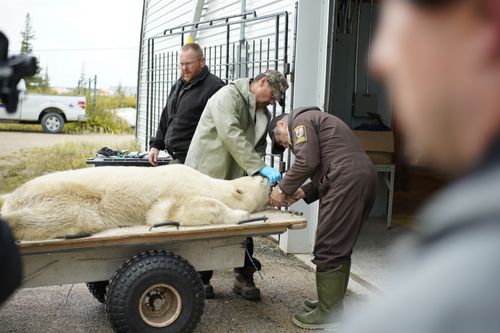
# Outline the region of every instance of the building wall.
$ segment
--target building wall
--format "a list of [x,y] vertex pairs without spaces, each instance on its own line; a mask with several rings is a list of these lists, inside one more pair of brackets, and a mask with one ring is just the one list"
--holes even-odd
[[[297,83],[295,98],[291,98],[291,89],[287,95],[286,113],[293,106],[317,105],[323,108],[326,65],[326,38],[327,32],[323,27],[328,26],[328,9],[329,1],[321,0],[298,0],[300,27],[297,32],[297,61],[301,63],[295,70],[295,76]],[[147,149],[146,116],[146,94],[148,89],[147,78],[147,54],[148,38],[160,34],[168,28],[191,23],[194,17],[193,10],[199,1],[193,0],[145,0],[140,68],[139,87],[137,137],[142,149]],[[294,55],[294,41],[296,0],[205,0],[198,21],[206,21],[241,13],[247,11],[255,11],[259,17],[285,11],[289,13],[287,46],[288,62],[292,63]],[[308,229],[290,232],[280,238],[280,245],[286,252],[307,253],[312,252],[317,215],[317,205],[296,204],[293,208],[304,213],[309,222]],[[242,26],[236,25],[230,30],[231,40],[244,40],[251,49],[261,51],[259,41],[275,38],[276,20]],[[200,30],[193,35],[194,40],[204,47],[206,53],[214,51],[213,47],[223,43],[226,37],[226,29]],[[214,63],[207,63],[216,74],[229,80],[238,76],[254,76],[268,67],[275,68],[274,62],[261,64],[256,68],[248,65],[246,74],[235,70],[226,73],[217,68],[217,56]],[[154,99],[156,112],[148,121],[156,128],[160,113],[160,106],[165,103],[168,92],[162,84],[148,91],[160,97]],[[170,38],[161,43],[155,42],[155,52],[159,49],[179,49],[181,40]],[[279,34],[278,58],[283,58],[285,50],[284,34]],[[262,45],[262,51],[275,54],[275,40],[270,40],[269,47]],[[242,52],[242,57],[256,57],[254,52]],[[284,30],[284,19],[279,21],[279,29]],[[284,111],[279,108],[272,111],[278,114]],[[284,70],[283,63],[279,63],[278,69]],[[252,41],[258,41],[255,47]],[[170,77],[174,74],[169,72]]]
[[[147,38],[163,33],[164,29],[194,22],[212,20],[249,11],[256,11],[258,17],[285,11],[289,12],[288,39],[287,53],[288,62],[292,64],[293,77],[289,76],[295,86],[293,99],[291,88],[287,94],[287,104],[285,111],[289,112],[291,107],[310,106],[318,106],[325,109],[325,94],[334,96],[334,110],[325,110],[341,117],[352,126],[356,124],[357,119],[351,119],[350,106],[352,91],[345,87],[344,92],[338,87],[353,81],[351,73],[353,68],[352,40],[337,40],[335,48],[341,52],[335,55],[336,66],[344,68],[344,74],[334,73],[333,79],[327,75],[328,40],[332,32],[328,30],[331,7],[335,6],[335,0],[298,0],[298,18],[295,17],[296,0],[205,0],[198,18],[193,12],[199,0],[145,0],[143,30],[142,57],[140,64],[137,137],[142,149],[147,149],[146,121],[147,63]],[[227,38],[225,28],[214,28],[193,33],[194,40],[204,47],[206,56],[213,51],[212,62],[207,63],[213,73],[229,81],[237,77],[253,76],[264,70],[266,66],[274,68],[274,63],[260,64],[256,69],[250,65],[243,69],[234,67],[227,70],[218,65],[217,46],[223,44]],[[307,205],[300,201],[291,207],[295,210],[303,212],[309,222],[306,229],[286,232],[280,239],[280,246],[288,253],[310,253],[313,249],[318,212],[317,204]],[[254,46],[253,41],[272,39],[276,28],[276,22],[271,20],[267,22],[256,24],[236,25],[231,28],[230,35],[231,41],[236,41],[235,48],[244,47],[240,61],[252,61],[255,53],[247,52],[248,48],[260,51],[260,46]],[[154,86],[153,93],[159,97],[154,100],[156,113],[148,120],[155,129],[168,93],[167,85]],[[176,50],[180,48],[181,42],[179,38],[170,38],[155,45],[155,49]],[[284,36],[280,34],[278,58],[282,58],[284,54]],[[263,45],[263,50],[272,54],[276,51],[273,40],[268,48]],[[327,80],[332,80],[332,90],[326,92]],[[179,74],[171,72],[167,75],[172,81]],[[360,36],[360,44],[366,43],[366,37]],[[358,76],[361,83],[363,69],[359,70]],[[278,108],[273,111],[278,114],[284,111]],[[284,29],[284,23],[281,19],[279,28]],[[294,53],[294,40],[296,36],[296,53]],[[282,70],[283,63],[279,63],[278,69]],[[386,106],[381,104],[381,109],[385,110]],[[366,8],[362,15],[366,16]],[[377,92],[378,87],[371,90]],[[341,63],[342,59],[348,63]]]
[[[147,140],[145,131],[146,127],[146,123],[147,81],[147,69],[148,53],[147,55],[148,38],[162,34],[165,28],[178,26],[189,22],[192,17],[193,7],[193,0],[144,0],[144,10],[143,15],[140,57],[139,66],[138,89],[138,101],[137,105],[138,111],[138,115],[136,129],[136,136],[140,145],[143,150],[147,148],[145,144]],[[157,48],[168,48],[172,45],[165,45],[159,44]],[[166,92],[160,92],[158,93],[166,94]],[[157,115],[158,120],[160,115]]]
[[[157,80],[165,83],[156,84],[149,88],[149,93],[154,94],[154,98],[149,97],[150,105],[154,110],[152,117],[146,118],[148,82],[148,38],[162,34],[165,29],[196,22],[212,20],[254,10],[259,17],[285,11],[289,12],[289,34],[287,52],[291,57],[292,48],[295,0],[276,0],[272,1],[258,0],[207,0],[203,1],[193,0],[144,0],[143,30],[142,34],[141,55],[139,66],[138,99],[138,114],[136,135],[142,150],[149,148],[147,143],[149,139],[145,124],[156,129],[161,112],[162,107],[165,103],[171,84],[178,76],[177,70],[171,70],[164,74],[150,72],[149,75],[166,75],[165,79]],[[267,52],[274,56],[275,48],[275,42],[274,38],[276,27],[275,20],[269,20],[246,24],[245,26],[233,25],[230,32],[231,41],[243,41],[235,44],[236,50],[229,51],[238,53],[239,46],[243,48],[239,61],[258,61],[261,52],[264,59]],[[269,68],[276,68],[273,62],[247,66],[240,68],[230,68],[227,74],[224,66],[220,66],[219,46],[226,42],[226,27],[206,30],[201,30],[193,34],[194,41],[198,43],[205,49],[206,57],[211,59],[207,63],[212,72],[220,77],[229,81],[235,78],[253,76]],[[180,36],[175,38],[155,39],[154,52],[169,51],[174,52],[173,58],[164,60],[166,62],[177,61],[175,53],[181,46]],[[284,34],[280,33],[278,58],[282,59],[284,55]],[[194,14],[196,5],[201,2],[203,6],[199,18]],[[280,31],[284,30],[284,20],[280,19]],[[279,62],[278,69],[283,71],[283,62]],[[279,106],[275,111],[279,114],[283,112]],[[262,47],[258,44],[262,38],[264,41]],[[268,48],[265,39],[270,39]]]

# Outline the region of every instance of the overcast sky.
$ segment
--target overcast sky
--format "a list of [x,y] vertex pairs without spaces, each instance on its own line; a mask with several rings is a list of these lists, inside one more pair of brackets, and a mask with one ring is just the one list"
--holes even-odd
[[137,79],[138,54],[143,0],[0,0],[0,29],[10,41],[9,52],[11,56],[19,52],[21,39],[20,33],[24,29],[26,13],[30,14],[31,22],[36,38],[33,43],[34,55],[38,57],[42,69],[47,67],[52,87],[76,87],[83,65],[87,76],[97,75],[97,87],[104,88],[116,86],[120,83],[124,86],[136,86]]

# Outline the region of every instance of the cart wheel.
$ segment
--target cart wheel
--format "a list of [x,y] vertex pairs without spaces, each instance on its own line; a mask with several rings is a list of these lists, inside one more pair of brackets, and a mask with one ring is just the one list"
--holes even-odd
[[143,333],[156,332],[166,333],[175,332],[192,332],[200,320],[203,310],[205,298],[201,279],[192,265],[181,257],[172,253],[163,251],[148,251],[140,254],[127,261],[113,276],[110,282],[106,299],[106,310],[108,318],[115,332],[139,332]]
[[90,282],[86,283],[87,287],[92,295],[93,295],[95,299],[101,303],[104,303],[105,301],[106,288],[109,284],[109,280],[104,280],[106,281],[102,281]]

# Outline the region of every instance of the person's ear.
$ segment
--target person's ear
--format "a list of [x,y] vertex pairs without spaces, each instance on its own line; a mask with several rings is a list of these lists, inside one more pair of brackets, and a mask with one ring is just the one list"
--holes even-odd
[[264,87],[265,83],[266,85],[267,79],[266,77],[262,77],[259,81],[259,87],[262,87],[260,88]]

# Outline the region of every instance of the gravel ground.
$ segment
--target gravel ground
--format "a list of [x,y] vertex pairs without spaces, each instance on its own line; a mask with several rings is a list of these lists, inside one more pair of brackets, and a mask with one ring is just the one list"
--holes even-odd
[[[274,242],[266,238],[255,238],[255,255],[263,264],[263,281],[256,275],[257,285],[261,288],[262,300],[258,302],[247,301],[232,293],[232,271],[216,271],[212,280],[216,295],[214,300],[206,300],[203,317],[195,332],[202,333],[243,332],[307,332],[295,327],[291,321],[291,316],[302,309],[302,301],[307,297],[315,297],[314,271],[293,256],[283,253]],[[69,295],[69,302],[65,304],[66,295],[72,286],[68,285],[18,290],[7,303],[0,308],[0,331],[21,333],[42,332],[83,332],[87,333],[98,332],[112,332],[106,317],[104,306],[96,301],[91,295],[84,284],[75,284]],[[347,308],[361,301],[356,294],[348,293],[346,300]]]

